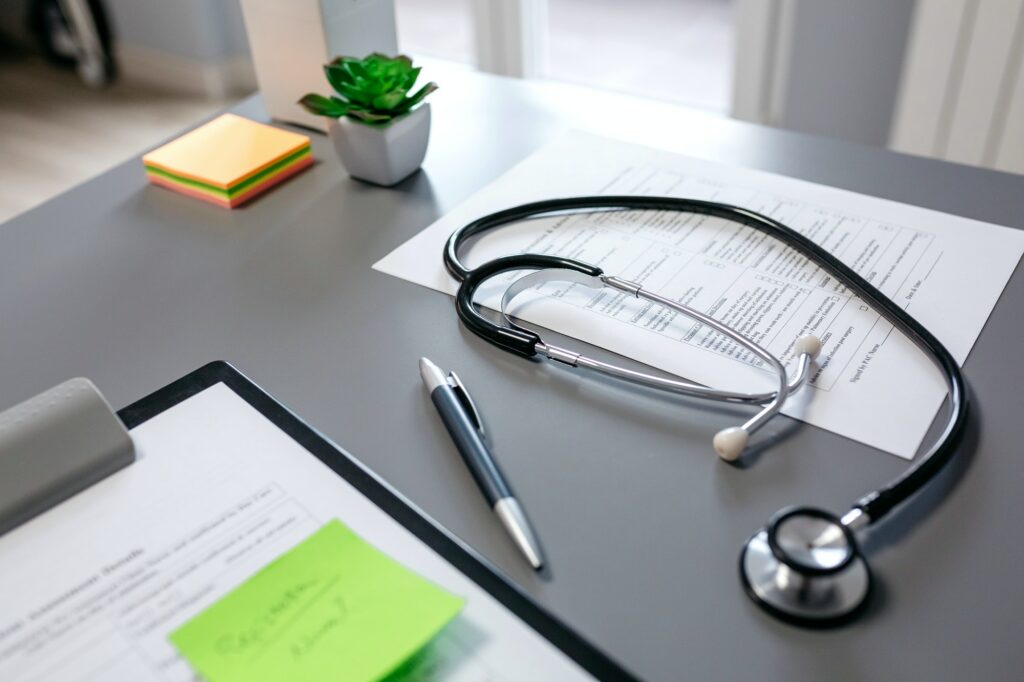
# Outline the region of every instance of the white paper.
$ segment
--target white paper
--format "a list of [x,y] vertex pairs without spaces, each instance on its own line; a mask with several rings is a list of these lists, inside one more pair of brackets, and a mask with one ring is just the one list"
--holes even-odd
[[467,599],[465,608],[427,648],[428,654],[410,674],[413,679],[467,681],[592,679],[566,656],[222,384],[217,384],[137,427],[132,433],[140,460],[52,510],[0,538],[0,581],[3,597],[0,612],[0,680],[67,682],[102,679],[106,682],[170,682],[199,680],[166,639],[175,629],[332,518],[338,518],[366,540],[422,576]]
[[[792,251],[753,230],[719,218],[667,212],[616,212],[528,221],[488,233],[472,246],[467,261],[471,267],[497,256],[525,252],[567,256],[598,265],[607,273],[642,283],[648,289],[710,313],[752,337],[794,369],[792,344],[800,334],[815,333],[825,342],[811,390],[804,390],[786,404],[786,414],[908,459],[912,458],[945,395],[944,382],[928,358],[870,309]],[[374,269],[450,294],[458,286],[442,265],[442,248],[451,231],[487,213],[540,199],[600,194],[656,195],[696,198],[738,205],[772,216],[829,249],[930,329],[962,365],[1024,250],[1024,232],[772,174],[693,159],[574,131],[536,153],[377,263]],[[621,294],[552,282],[531,298],[516,298],[516,316],[700,383],[738,390],[770,390],[777,380],[725,340],[680,316]],[[479,290],[477,301],[495,309],[512,274]]]

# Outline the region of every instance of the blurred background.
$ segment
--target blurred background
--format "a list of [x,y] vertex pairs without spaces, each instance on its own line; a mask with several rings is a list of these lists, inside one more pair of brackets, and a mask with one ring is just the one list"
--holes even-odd
[[[414,56],[440,59],[508,77],[564,82],[678,103],[718,115],[1011,172],[1024,173],[1024,0],[479,0],[393,0],[400,50]],[[131,156],[256,90],[239,0],[1,0],[0,5],[0,201],[0,222]],[[91,26],[96,58],[88,64],[75,57],[82,24]]]

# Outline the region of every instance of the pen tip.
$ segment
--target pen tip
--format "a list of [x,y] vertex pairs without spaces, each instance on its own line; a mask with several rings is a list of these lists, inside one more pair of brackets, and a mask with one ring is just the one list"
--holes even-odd
[[430,391],[445,383],[445,378],[439,367],[425,357],[421,357],[419,361],[419,372],[425,384]]

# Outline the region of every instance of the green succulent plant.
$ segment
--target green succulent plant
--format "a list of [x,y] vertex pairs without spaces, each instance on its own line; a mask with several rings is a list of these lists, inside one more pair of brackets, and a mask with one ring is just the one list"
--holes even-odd
[[418,78],[422,68],[414,67],[410,58],[402,55],[392,58],[382,54],[374,53],[362,59],[347,57],[338,57],[324,67],[327,80],[335,92],[328,97],[314,93],[307,94],[298,101],[311,114],[333,118],[348,117],[369,125],[382,126],[407,113],[438,87],[435,83],[429,82],[413,93],[409,94]]

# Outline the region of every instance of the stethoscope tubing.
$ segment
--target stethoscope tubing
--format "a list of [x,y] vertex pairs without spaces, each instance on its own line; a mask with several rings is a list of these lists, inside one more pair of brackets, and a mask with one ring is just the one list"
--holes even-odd
[[[554,282],[579,284],[593,289],[612,288],[620,295],[633,296],[672,310],[733,340],[761,359],[780,377],[786,370],[777,358],[754,341],[711,317],[687,305],[660,296],[645,289],[639,284],[614,276],[602,275],[597,278],[572,270],[546,268],[519,277],[506,288],[501,300],[500,310],[503,321],[507,326],[529,332],[509,312],[510,305],[518,295],[542,285]],[[572,366],[591,370],[633,383],[690,397],[730,403],[763,405],[775,401],[779,395],[778,391],[755,393],[730,391],[712,388],[689,382],[631,370],[615,365],[595,360],[579,354],[571,354]],[[811,355],[793,350],[798,359],[797,370],[786,386],[786,393],[791,394],[803,384],[810,366]],[[470,300],[475,298],[475,289],[472,285],[460,290],[459,295]],[[537,351],[545,353],[550,347],[537,345]],[[477,287],[483,284],[485,280],[476,280]],[[499,275],[502,271],[495,271],[492,275]],[[787,394],[777,402],[784,402]],[[508,267],[515,268],[514,262]]]
[[711,317],[646,290],[638,289],[636,296],[691,317],[736,341],[750,350],[770,366],[778,378],[779,383],[774,394],[763,408],[739,428],[751,435],[763,425],[773,416],[779,413],[789,394],[789,390],[785,368],[779,360],[758,344],[744,337],[739,333]]
[[[599,372],[605,375],[620,379],[651,388],[670,392],[689,397],[709,399],[726,403],[745,405],[762,405],[774,399],[778,395],[776,391],[757,393],[741,393],[709,388],[683,381],[636,371],[603,362],[584,356],[579,356],[575,366]],[[789,380],[787,387],[789,396],[795,393],[804,385],[809,373],[811,362],[810,356],[801,356],[796,371]]]
[[[956,361],[942,343],[922,325],[870,283],[827,251],[798,232],[771,218],[745,208],[709,201],[663,197],[623,196],[590,196],[546,200],[520,205],[482,217],[455,231],[445,244],[444,261],[449,272],[463,284],[495,267],[497,260],[509,265],[511,259],[540,259],[550,261],[545,267],[591,268],[590,275],[599,276],[601,269],[567,259],[527,254],[503,257],[487,263],[474,270],[467,267],[459,258],[459,249],[473,236],[506,224],[561,214],[582,213],[611,210],[646,210],[684,212],[713,216],[739,223],[775,238],[805,256],[868,304],[930,357],[944,377],[949,397],[949,415],[938,438],[904,473],[886,485],[861,497],[852,507],[864,514],[872,525],[897,506],[908,499],[936,475],[955,454],[965,428],[968,411],[966,383]],[[512,352],[532,356],[537,341],[512,333]],[[460,308],[468,303],[459,297],[457,304]]]
[[[552,360],[577,368],[583,367],[642,385],[659,388],[667,381],[655,375],[632,371],[594,360],[568,349],[544,343],[538,333],[519,324],[509,313],[510,301],[524,292],[551,282],[564,282],[596,289],[610,288],[618,295],[642,299],[677,312],[730,339],[769,366],[778,379],[778,388],[759,403],[760,411],[740,426],[720,430],[712,441],[716,454],[728,461],[735,461],[747,446],[750,436],[780,411],[790,392],[786,369],[778,359],[751,339],[717,320],[686,305],[660,296],[644,289],[640,284],[603,273],[600,268],[579,261],[529,254],[498,258],[471,272],[461,284],[456,294],[456,306],[459,317],[468,328],[485,340],[508,351],[529,357],[541,354]],[[507,273],[531,269],[535,271],[518,277],[505,289],[500,306],[503,325],[496,324],[483,315],[474,300],[476,292],[491,278]],[[750,393],[734,393],[678,380],[672,382],[671,391],[700,399],[730,402],[750,400]],[[820,342],[812,336],[795,341],[794,351],[798,351],[798,366],[802,377],[820,347]]]

